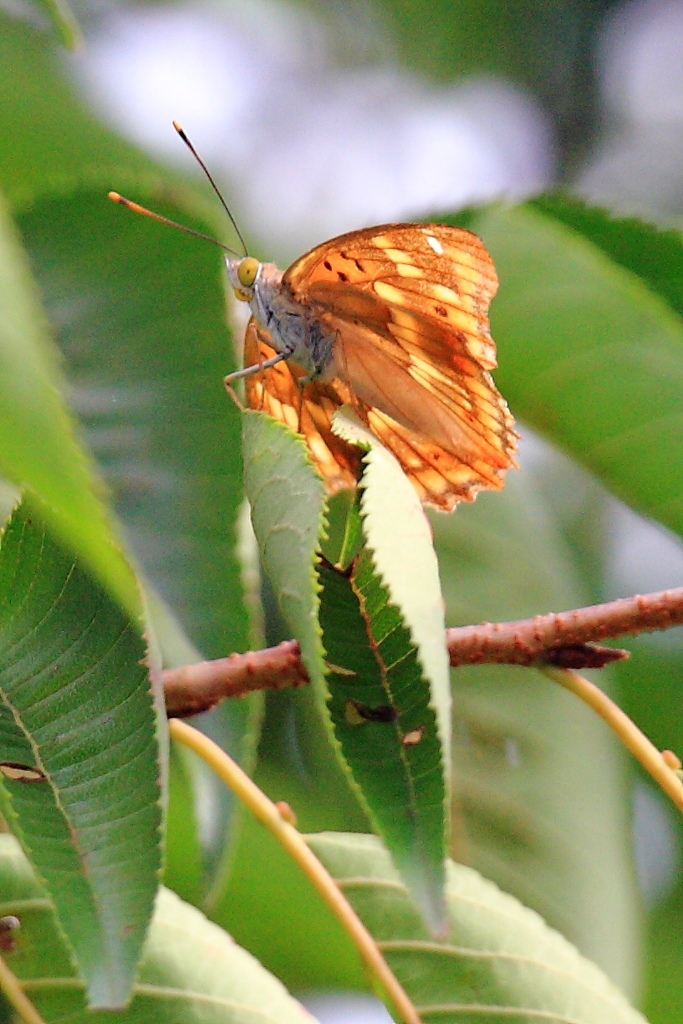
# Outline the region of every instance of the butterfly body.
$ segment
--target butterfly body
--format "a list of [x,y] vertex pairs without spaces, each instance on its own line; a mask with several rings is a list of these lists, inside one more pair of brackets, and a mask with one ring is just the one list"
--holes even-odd
[[395,454],[425,503],[449,510],[459,499],[471,500],[481,487],[501,488],[506,470],[514,464],[516,436],[511,415],[488,373],[496,366],[495,347],[489,333],[487,310],[498,283],[494,267],[480,239],[468,231],[446,225],[391,224],[349,233],[310,250],[285,272],[249,257],[228,261],[228,273],[237,297],[250,305],[252,316],[244,345],[248,404],[269,412],[303,434],[330,491],[355,483],[359,452],[332,431],[332,416],[339,406],[350,403],[379,439]]
[[272,263],[259,263],[253,285],[246,287],[240,283],[239,273],[241,261],[225,257],[229,276],[237,297],[249,303],[254,320],[269,334],[272,346],[276,352],[304,367],[311,378],[322,376],[331,361],[335,338],[335,330],[327,326],[311,307],[298,302],[289,290],[282,286],[283,272]]

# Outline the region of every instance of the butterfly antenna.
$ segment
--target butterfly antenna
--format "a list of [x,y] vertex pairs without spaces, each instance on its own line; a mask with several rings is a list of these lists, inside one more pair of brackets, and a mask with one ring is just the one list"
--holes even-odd
[[173,126],[176,131],[202,169],[229,218],[243,247],[245,256],[249,255],[247,246],[245,241],[234,217],[207,167],[186,134],[183,129],[177,121],[173,121]]
[[111,191],[107,194],[109,199],[122,205],[135,212],[149,217],[169,226],[171,226],[201,239],[208,241],[240,259],[240,255],[235,250],[214,238],[172,220],[150,210],[122,196],[115,191]]

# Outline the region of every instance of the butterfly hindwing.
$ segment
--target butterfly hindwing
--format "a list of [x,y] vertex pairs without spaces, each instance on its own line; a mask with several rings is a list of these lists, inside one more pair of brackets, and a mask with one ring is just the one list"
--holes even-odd
[[[344,383],[338,379],[325,383],[314,381],[301,387],[302,369],[291,362],[281,362],[275,366],[253,374],[245,380],[247,401],[251,408],[260,409],[287,424],[305,438],[313,460],[331,493],[345,487],[354,486],[360,473],[360,451],[332,432],[332,418],[338,408],[349,404],[378,438],[396,457],[424,503],[445,510],[451,510],[459,500],[471,501],[482,488],[501,488],[505,471],[492,469],[486,461],[472,467],[431,441],[420,437],[379,411],[354,398]],[[269,344],[267,333],[252,320],[247,331],[245,346],[245,365],[264,362],[276,353]]]
[[[245,379],[246,400],[250,408],[260,409],[289,426],[305,438],[313,460],[331,492],[347,487],[355,486],[360,470],[360,452],[332,432],[332,418],[337,409],[351,401],[351,395],[340,381],[324,385],[318,382],[300,383],[305,371],[292,361],[283,361],[265,370],[255,372]],[[253,318],[249,321],[245,338],[244,362],[247,366],[265,362],[276,354],[267,332]]]

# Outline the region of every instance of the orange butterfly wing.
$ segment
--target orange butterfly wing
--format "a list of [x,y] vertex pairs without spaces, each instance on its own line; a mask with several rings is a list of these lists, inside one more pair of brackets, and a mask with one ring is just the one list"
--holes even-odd
[[[246,399],[250,408],[262,410],[303,435],[316,465],[323,477],[330,492],[355,485],[359,476],[361,451],[332,432],[332,416],[341,406],[352,401],[350,392],[341,381],[336,380],[325,385],[317,381],[301,384],[305,370],[292,361],[283,361],[265,370],[256,372],[245,378]],[[251,317],[247,327],[244,349],[244,365],[248,366],[263,362],[277,354],[271,346],[268,332]]]
[[[479,488],[502,488],[505,470],[514,464],[516,437],[511,416],[487,371],[495,366],[495,348],[489,334],[487,310],[498,283],[493,265],[479,238],[466,230],[442,225],[386,225],[342,236],[312,250],[294,263],[283,277],[282,288],[313,312],[336,336],[333,362],[318,379],[300,388],[296,382],[304,372],[289,361],[247,378],[247,401],[301,430],[331,491],[352,484],[357,474],[358,454],[331,431],[331,417],[338,406],[349,402],[385,446],[394,453],[425,503],[449,510],[459,500],[472,500]],[[247,333],[245,365],[260,362],[274,354],[267,333],[252,322]]]

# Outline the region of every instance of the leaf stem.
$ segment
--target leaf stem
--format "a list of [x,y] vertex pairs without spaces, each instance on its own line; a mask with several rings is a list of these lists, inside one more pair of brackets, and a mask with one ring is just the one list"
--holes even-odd
[[279,809],[217,744],[183,721],[174,718],[168,722],[171,737],[191,749],[207,763],[235,794],[269,830],[302,869],[352,940],[371,975],[376,978],[404,1024],[422,1024],[412,1003],[389,967],[373,939],[329,873],[307,845],[303,837],[294,826],[284,819]]
[[22,1019],[27,1024],[45,1024],[45,1022],[23,990],[20,981],[7,965],[4,959],[0,955],[0,989]]
[[539,669],[546,675],[573,693],[585,702],[603,718],[633,755],[682,812],[683,810],[683,784],[678,776],[667,764],[662,754],[657,748],[641,731],[624,711],[599,688],[575,671],[539,665]]

